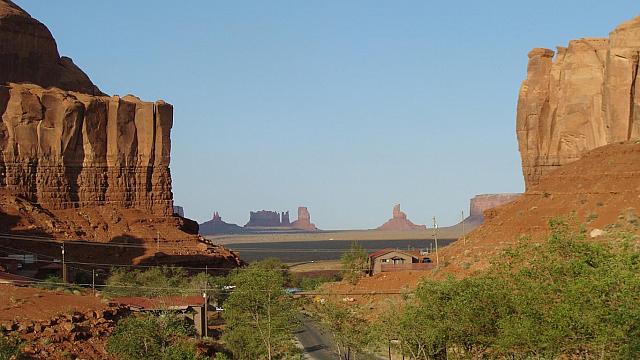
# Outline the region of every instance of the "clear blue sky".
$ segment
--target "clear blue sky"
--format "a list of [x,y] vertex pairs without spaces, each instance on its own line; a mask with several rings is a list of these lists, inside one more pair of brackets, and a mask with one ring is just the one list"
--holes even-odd
[[278,1],[221,1],[199,0],[143,1],[15,0],[50,28],[62,54],[72,57],[107,94],[134,94],[146,100],[165,99],[175,106],[171,171],[175,203],[184,206],[187,216],[203,222],[217,209],[226,221],[244,224],[251,209],[292,210],[303,204],[309,207],[313,221],[323,229],[376,227],[390,217],[392,205],[400,202],[412,221],[425,224],[436,214],[444,225],[455,222],[474,194],[524,190],[514,126],[518,87],[526,72],[527,52],[534,47],[555,47],[575,38],[607,35],[617,24],[640,14],[639,1],[372,1]]

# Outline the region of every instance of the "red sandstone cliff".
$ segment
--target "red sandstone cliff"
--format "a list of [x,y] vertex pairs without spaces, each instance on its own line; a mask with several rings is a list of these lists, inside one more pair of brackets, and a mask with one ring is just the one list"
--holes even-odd
[[517,198],[523,194],[513,193],[503,193],[499,194],[483,194],[477,195],[470,200],[470,218],[482,218],[485,211],[507,204],[517,199]]
[[571,41],[567,47],[558,47],[557,53],[547,49],[535,49],[530,52],[527,76],[520,89],[517,113],[517,133],[524,175],[527,188],[538,183],[541,176],[558,167],[576,160],[589,150],[608,144],[640,138],[640,91],[635,90],[639,77],[638,66],[640,54],[640,16],[624,23],[611,32],[609,38],[601,39],[587,38]]
[[170,132],[172,125],[173,107],[165,102],[144,102],[132,96],[122,98],[97,96],[68,92],[57,89],[44,89],[35,85],[8,84],[0,87],[0,135],[0,187],[8,193],[21,197],[50,209],[61,209],[110,204],[126,208],[143,209],[159,215],[170,216],[172,212],[171,176],[169,171],[170,149]]
[[[54,258],[60,253],[59,244],[40,242],[42,238],[64,240],[86,240],[103,243],[128,244],[122,248],[84,244],[69,252],[70,260],[118,263],[218,264],[223,267],[239,265],[236,255],[220,247],[204,243],[197,235],[198,224],[190,220],[172,216],[172,199],[170,170],[170,133],[173,121],[173,106],[162,101],[145,102],[133,96],[105,96],[71,60],[59,56],[55,41],[47,28],[9,0],[0,0],[0,232],[13,234],[0,236],[0,243],[11,246],[12,251],[29,251]],[[27,235],[29,239],[19,239],[14,234]]]
[[55,40],[45,25],[34,19],[22,9],[9,0],[0,0],[0,70],[0,84],[8,82],[37,84],[46,88],[51,86],[66,90],[77,91],[94,95],[103,95],[100,91],[91,81],[88,76],[67,57],[60,57]]

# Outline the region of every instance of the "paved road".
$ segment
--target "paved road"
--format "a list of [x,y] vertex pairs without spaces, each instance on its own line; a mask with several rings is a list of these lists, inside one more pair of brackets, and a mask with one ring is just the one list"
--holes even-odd
[[[301,315],[300,319],[302,323],[302,329],[295,334],[298,340],[301,344],[305,353],[305,358],[316,360],[334,360],[338,359],[334,344],[331,336],[321,330],[319,326],[311,319],[307,316]],[[380,360],[385,360],[385,358],[374,356],[373,359]]]
[[328,334],[322,332],[314,322],[303,314],[300,318],[303,326],[295,335],[305,351],[306,358],[318,360],[333,360],[337,359],[337,355],[332,351],[335,349],[334,344],[331,338]]

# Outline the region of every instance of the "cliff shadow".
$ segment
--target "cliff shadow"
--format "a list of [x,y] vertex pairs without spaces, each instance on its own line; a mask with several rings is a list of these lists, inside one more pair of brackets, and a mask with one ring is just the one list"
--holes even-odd
[[139,258],[144,256],[147,252],[147,248],[151,247],[151,244],[147,243],[141,238],[132,235],[122,234],[111,238],[107,245],[102,246],[103,250],[102,255],[103,262],[115,265],[134,265],[134,262]]

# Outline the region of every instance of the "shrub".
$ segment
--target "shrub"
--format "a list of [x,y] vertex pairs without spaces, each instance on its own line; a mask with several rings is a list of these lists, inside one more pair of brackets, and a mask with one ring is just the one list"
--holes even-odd
[[107,352],[123,360],[179,360],[202,359],[197,354],[195,346],[185,340],[187,336],[193,335],[193,328],[189,326],[183,321],[170,314],[162,314],[158,316],[150,314],[137,317],[129,317],[119,322],[107,343]]
[[141,296],[154,297],[172,295],[184,295],[188,294],[197,295],[201,294],[205,288],[210,297],[214,299],[219,299],[220,293],[220,289],[225,282],[224,278],[216,277],[204,273],[200,273],[190,277],[184,269],[173,267],[157,267],[144,270],[134,270],[123,268],[116,268],[112,270],[111,274],[107,280],[103,291],[106,296],[114,297],[119,296]]
[[343,278],[353,284],[358,283],[356,282],[369,271],[369,261],[368,254],[360,244],[356,242],[353,242],[349,250],[342,254],[341,259],[343,270]]
[[71,283],[65,284],[62,278],[58,276],[54,275],[50,275],[44,280],[35,284],[34,287],[46,290],[57,290],[73,292],[74,291],[79,291],[82,289],[78,285]]
[[19,360],[26,359],[26,357],[21,350],[22,342],[20,339],[13,337],[6,337],[0,333],[0,360]]
[[612,243],[588,241],[582,228],[572,226],[561,220],[555,219],[550,222],[552,234],[544,244],[537,244],[525,241],[509,249],[485,272],[461,280],[423,281],[415,292],[415,297],[407,302],[400,314],[385,321],[394,323],[399,341],[399,350],[415,358],[459,357],[466,358],[486,357],[491,358],[560,358],[565,356],[585,358],[637,358],[640,354],[640,280],[640,252],[629,236],[621,235]]

